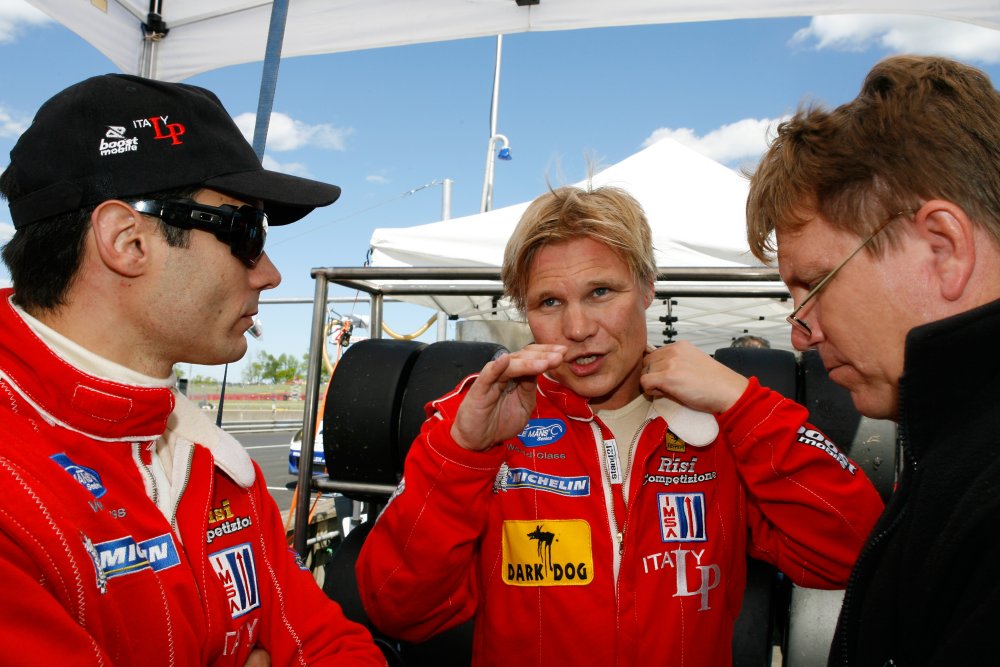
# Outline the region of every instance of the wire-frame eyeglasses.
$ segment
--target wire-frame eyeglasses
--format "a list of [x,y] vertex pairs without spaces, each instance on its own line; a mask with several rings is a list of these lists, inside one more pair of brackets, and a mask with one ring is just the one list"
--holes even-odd
[[812,331],[808,324],[797,316],[803,309],[836,275],[850,260],[862,250],[884,229],[894,220],[902,216],[914,213],[916,209],[907,209],[893,214],[878,226],[874,232],[869,236],[852,252],[813,287],[809,290],[802,301],[785,320],[806,337],[812,337]]

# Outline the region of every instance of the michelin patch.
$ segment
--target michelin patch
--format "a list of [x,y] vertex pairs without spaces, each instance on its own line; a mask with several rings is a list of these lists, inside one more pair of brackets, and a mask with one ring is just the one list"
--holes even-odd
[[504,522],[502,529],[502,566],[504,583],[514,586],[578,586],[590,584],[594,576],[591,531],[590,524],[583,520],[535,520],[521,521],[509,520]]
[[590,476],[558,476],[541,473],[525,468],[515,468],[507,470],[506,481],[502,486],[504,490],[519,489],[532,489],[564,496],[579,497],[590,495]]
[[105,580],[120,576],[132,574],[144,570],[160,571],[178,565],[181,561],[171,533],[165,534],[137,542],[131,535],[93,545],[93,558],[96,554],[96,562],[99,568],[99,580],[102,576]]

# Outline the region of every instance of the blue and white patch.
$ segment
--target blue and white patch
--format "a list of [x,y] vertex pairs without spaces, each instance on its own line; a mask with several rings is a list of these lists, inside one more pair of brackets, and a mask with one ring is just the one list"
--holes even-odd
[[564,496],[581,497],[590,495],[590,476],[574,476],[568,477],[543,474],[526,468],[515,468],[508,470],[507,475],[505,489],[534,489]]
[[556,419],[531,419],[519,435],[517,437],[525,447],[537,447],[549,445],[561,439],[566,434],[566,424],[562,420]]
[[167,533],[162,535],[138,542],[131,536],[124,537],[93,545],[96,554],[98,567],[105,578],[109,579],[119,576],[131,574],[147,569],[159,571],[178,565],[180,561],[179,555],[171,534]]
[[211,554],[209,559],[226,593],[232,618],[237,618],[260,606],[260,597],[255,562],[251,546],[248,542]]
[[698,542],[707,541],[705,513],[705,502],[703,493],[657,493],[659,510],[661,537],[663,542]]
[[106,494],[107,490],[104,486],[100,476],[96,471],[87,467],[79,465],[70,460],[65,453],[50,455],[50,459],[59,465],[96,498],[100,498]]

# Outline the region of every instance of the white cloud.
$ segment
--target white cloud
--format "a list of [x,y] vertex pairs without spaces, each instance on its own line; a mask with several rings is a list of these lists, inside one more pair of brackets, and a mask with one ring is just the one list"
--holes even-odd
[[11,224],[0,222],[0,244],[6,243],[9,239],[13,236],[15,229]]
[[52,21],[48,16],[23,0],[0,0],[0,43],[11,42],[17,38],[22,30],[28,27],[45,24]]
[[386,184],[390,181],[385,175],[381,174],[370,174],[365,177],[365,181],[371,183],[382,184]]
[[17,138],[26,130],[30,123],[31,118],[19,117],[11,112],[0,103],[0,137],[4,137]]
[[810,46],[818,50],[864,51],[870,48],[881,48],[893,53],[935,54],[962,60],[992,64],[1000,62],[1000,31],[961,22],[918,16],[884,15],[831,15],[813,17],[809,26],[798,31],[791,40],[793,45]]
[[265,169],[302,177],[311,178],[311,174],[307,166],[301,163],[294,162],[280,163],[265,153],[262,163]]
[[[345,139],[354,132],[353,128],[338,128],[328,124],[309,125],[280,112],[272,112],[268,130],[266,149],[275,152],[294,150],[305,146],[309,146],[334,150],[345,150]],[[247,140],[252,142],[256,118],[255,113],[244,113],[235,117],[235,121]]]
[[784,119],[756,119],[748,118],[715,129],[702,136],[698,136],[691,128],[660,128],[652,132],[643,143],[644,148],[664,138],[671,138],[721,163],[730,164],[749,161],[756,162],[766,149],[768,142],[776,126]]

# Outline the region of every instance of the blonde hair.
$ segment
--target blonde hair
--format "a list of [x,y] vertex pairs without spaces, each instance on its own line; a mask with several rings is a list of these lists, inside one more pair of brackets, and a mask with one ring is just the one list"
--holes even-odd
[[519,310],[524,311],[531,262],[536,252],[545,245],[583,238],[589,238],[606,244],[622,259],[637,282],[641,284],[655,281],[657,274],[651,230],[642,207],[636,199],[622,189],[608,186],[585,190],[574,186],[563,186],[549,191],[535,199],[525,211],[506,245],[501,273],[505,294]]

